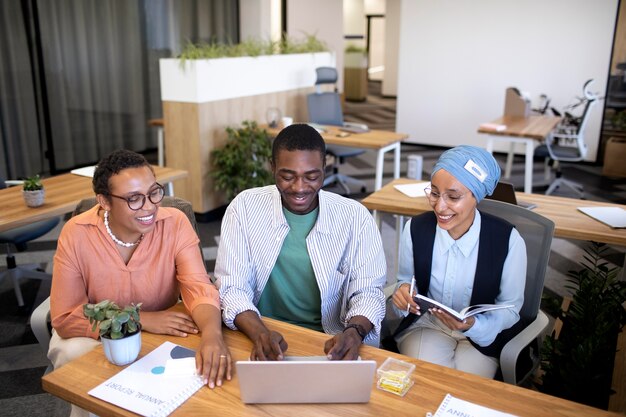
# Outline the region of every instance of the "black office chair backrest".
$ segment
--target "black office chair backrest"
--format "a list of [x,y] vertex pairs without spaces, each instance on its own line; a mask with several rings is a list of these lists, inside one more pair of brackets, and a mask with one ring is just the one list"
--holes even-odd
[[[188,218],[198,237],[200,239],[200,236],[194,212],[191,203],[183,199],[175,197],[165,196],[160,204],[163,207],[173,207],[178,209],[184,213]],[[79,202],[72,214],[72,217],[84,212],[96,205],[96,197],[91,197],[93,198],[84,199]],[[200,241],[199,246],[203,261],[205,261],[202,248],[202,242]]]

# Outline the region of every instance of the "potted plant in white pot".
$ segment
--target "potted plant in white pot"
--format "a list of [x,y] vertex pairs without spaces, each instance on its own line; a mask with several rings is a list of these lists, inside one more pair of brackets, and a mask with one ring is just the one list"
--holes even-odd
[[24,180],[23,185],[23,197],[27,206],[32,207],[37,207],[43,205],[45,196],[45,191],[42,183],[41,183],[39,175],[28,177],[28,178]]
[[115,303],[109,300],[105,300],[95,304],[88,303],[83,305],[83,312],[93,326],[91,330],[95,331],[99,326],[99,333],[107,359],[113,364],[121,366],[126,365],[134,361],[137,357],[141,348],[141,327],[139,313],[141,303],[128,305],[122,309]]

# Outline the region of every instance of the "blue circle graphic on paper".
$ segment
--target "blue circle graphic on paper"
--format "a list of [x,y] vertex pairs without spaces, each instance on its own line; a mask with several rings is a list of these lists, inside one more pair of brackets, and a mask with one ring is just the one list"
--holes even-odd
[[165,370],[165,367],[163,366],[157,366],[153,368],[152,368],[151,372],[154,374],[163,374]]

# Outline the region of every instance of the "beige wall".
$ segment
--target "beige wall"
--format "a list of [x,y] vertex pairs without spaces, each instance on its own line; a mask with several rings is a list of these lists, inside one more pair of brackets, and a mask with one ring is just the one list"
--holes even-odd
[[[336,59],[336,67],[339,69],[343,68],[344,57],[343,24],[343,3],[339,0],[318,0],[314,1],[306,0],[287,0],[287,31],[289,36],[296,38],[301,38],[308,34],[314,34],[320,39],[326,42],[331,51],[335,53]],[[339,70],[338,89],[343,92],[343,71]]]
[[[586,0],[528,0],[515,2],[496,0],[467,1],[461,0],[401,0],[399,56],[397,130],[408,134],[412,142],[445,146],[464,144],[485,145],[485,137],[477,133],[478,124],[498,118],[503,112],[505,89],[513,85],[528,93],[535,104],[540,94],[545,93],[552,98],[551,105],[561,109],[581,95],[583,82],[591,78],[596,79],[592,89],[602,95],[606,89],[618,0],[599,0],[591,2]],[[602,116],[602,102],[592,110],[585,136],[589,149],[588,160],[595,160],[599,140]],[[495,150],[507,150],[505,144]]]

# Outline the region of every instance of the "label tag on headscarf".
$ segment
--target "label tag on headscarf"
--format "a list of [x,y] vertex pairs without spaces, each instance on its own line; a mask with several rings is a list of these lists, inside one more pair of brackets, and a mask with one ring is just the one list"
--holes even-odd
[[487,173],[477,164],[472,160],[468,160],[464,167],[468,172],[469,172],[482,183],[487,177]]

